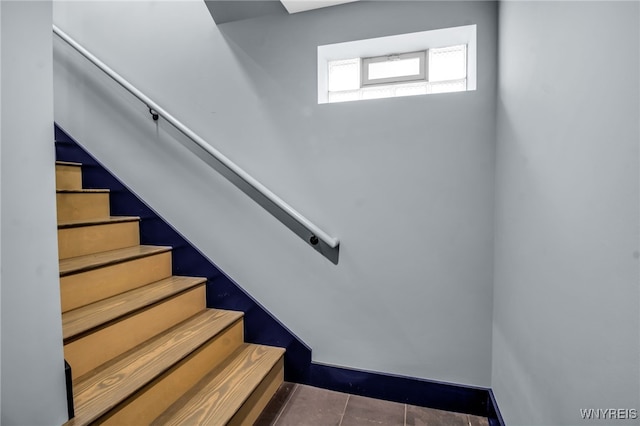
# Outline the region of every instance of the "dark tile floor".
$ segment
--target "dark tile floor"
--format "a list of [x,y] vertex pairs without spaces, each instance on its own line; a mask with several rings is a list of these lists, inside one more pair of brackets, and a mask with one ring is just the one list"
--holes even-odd
[[488,426],[488,420],[482,417],[438,410],[358,396],[321,389],[309,386],[285,382],[279,389],[255,424],[257,426],[393,426]]

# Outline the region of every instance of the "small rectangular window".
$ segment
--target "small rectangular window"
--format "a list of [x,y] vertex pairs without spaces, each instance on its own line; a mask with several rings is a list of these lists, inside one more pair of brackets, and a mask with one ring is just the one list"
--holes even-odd
[[454,92],[473,91],[477,89],[477,48],[476,25],[462,26],[337,43],[318,47],[318,103],[327,103]]
[[362,86],[412,81],[425,80],[426,74],[425,55],[424,51],[399,54],[365,58],[362,59]]

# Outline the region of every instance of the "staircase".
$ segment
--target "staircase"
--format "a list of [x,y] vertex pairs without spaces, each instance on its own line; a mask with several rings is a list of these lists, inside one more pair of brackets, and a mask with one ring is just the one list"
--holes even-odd
[[160,425],[239,425],[252,424],[283,381],[283,348],[243,343],[243,313],[206,308],[205,288],[206,278],[172,276],[171,247],[140,245],[139,217],[110,217],[109,190],[82,189],[82,168],[80,163],[56,162],[56,172],[60,283],[65,360],[71,365],[75,416],[66,425],[106,424],[133,425],[155,424]]

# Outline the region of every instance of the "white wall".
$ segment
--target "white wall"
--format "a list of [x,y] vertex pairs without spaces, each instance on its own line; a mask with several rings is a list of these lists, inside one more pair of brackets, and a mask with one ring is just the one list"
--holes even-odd
[[[640,227],[639,140],[640,11],[638,2],[505,2],[500,4],[500,20],[496,232],[492,385],[507,425],[557,425],[600,424],[581,420],[579,409],[640,409],[639,244]],[[640,420],[607,420],[605,424],[640,424]]]
[[[203,2],[55,2],[54,22],[311,220],[342,241],[339,265],[331,264],[192,155],[156,129],[144,108],[104,89],[112,86],[77,64],[77,56],[57,44],[54,65],[55,119],[237,282],[313,348],[314,361],[344,366],[484,386],[490,385],[491,347],[493,182],[497,5],[483,2],[361,2],[289,16],[269,16],[215,26]],[[328,105],[316,104],[316,47],[322,44],[468,24],[478,24],[478,91]]]
[[1,135],[1,229],[1,270],[2,292],[1,302],[2,366],[1,387],[2,391],[1,412],[3,425],[51,425],[63,423],[67,418],[59,290],[54,172],[52,56],[51,38],[52,4],[46,1],[1,1],[1,15]]

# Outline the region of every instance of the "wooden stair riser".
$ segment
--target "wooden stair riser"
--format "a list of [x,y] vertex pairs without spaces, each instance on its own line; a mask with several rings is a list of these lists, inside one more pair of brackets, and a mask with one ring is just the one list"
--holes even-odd
[[240,312],[215,310],[205,310],[122,355],[74,382],[74,401],[76,405],[76,416],[65,425],[70,426],[85,426],[107,415],[109,411],[141,390],[141,388],[156,380],[176,365],[195,353],[207,343],[243,317]]
[[[222,363],[205,376],[200,382],[153,421],[153,425],[162,426],[177,425],[226,425],[232,422],[239,424],[252,424],[252,419],[260,413],[282,381],[283,375],[282,365],[284,349],[245,343]],[[264,394],[270,390],[272,394]]]
[[109,192],[69,192],[57,192],[57,218],[58,222],[67,222],[79,220],[101,219],[110,217]]
[[[77,163],[56,162],[56,177],[61,296],[65,358],[72,366],[77,415],[68,425],[108,424],[113,425],[150,424],[166,417],[171,423],[182,424],[179,418],[192,420],[202,417],[204,423],[218,425],[252,425],[284,380],[283,349],[244,344],[242,313],[206,309],[206,278],[172,277],[171,247],[140,246],[138,218],[126,217],[110,218],[109,190],[82,190],[82,166]],[[182,405],[195,394],[201,406]]]
[[284,381],[284,357],[282,357],[264,379],[234,416],[227,424],[229,426],[252,426],[258,418],[280,386]]
[[187,358],[154,381],[146,386],[103,418],[98,420],[97,424],[116,425],[138,425],[149,424],[168,407],[172,404],[193,386],[215,366],[220,363],[243,343],[243,321],[240,319]]
[[205,285],[201,286],[172,298],[154,306],[65,344],[64,348],[65,358],[71,366],[74,380],[104,363],[188,318],[205,309]]
[[82,170],[80,165],[62,164],[56,164],[56,189],[69,190],[77,190],[82,189]]
[[58,240],[59,258],[63,259],[112,250],[139,245],[140,244],[139,233],[139,221],[112,223],[74,227],[58,229]]
[[67,312],[62,315],[63,339],[69,341],[79,336],[129,315],[147,308],[206,283],[206,278],[196,277],[173,276],[147,285]]
[[66,312],[145,285],[169,277],[172,271],[171,251],[111,265],[75,274],[65,276],[60,278],[62,312]]

